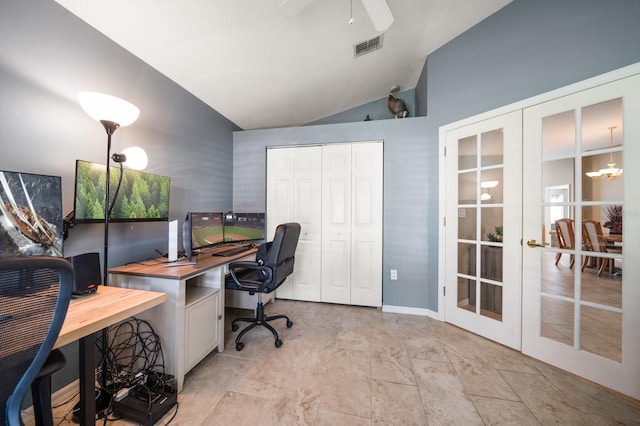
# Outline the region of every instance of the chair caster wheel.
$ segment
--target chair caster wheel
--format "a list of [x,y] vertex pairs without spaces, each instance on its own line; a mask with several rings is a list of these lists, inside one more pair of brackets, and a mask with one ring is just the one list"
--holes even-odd
[[236,349],[237,351],[241,351],[243,349],[244,345],[242,342],[236,344]]
[[236,324],[232,324],[232,331],[234,331],[234,332],[238,330],[239,326]]
[[291,328],[293,324],[293,322],[289,320],[288,320],[286,324],[287,328]]
[[282,345],[282,341],[279,339],[278,338],[275,342],[275,346],[276,348],[280,348]]

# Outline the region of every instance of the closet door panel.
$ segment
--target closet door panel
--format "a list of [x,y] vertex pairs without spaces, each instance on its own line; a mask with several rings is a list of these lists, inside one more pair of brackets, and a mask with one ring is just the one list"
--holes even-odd
[[307,147],[293,148],[293,166],[294,170],[293,183],[294,189],[293,212],[293,221],[301,224],[301,232],[296,253],[296,263],[293,274],[288,279],[293,287],[292,298],[297,300],[314,301],[321,301],[321,265],[319,261],[321,254],[321,151],[321,147]]
[[299,222],[302,229],[296,253],[296,265],[293,273],[276,292],[276,297],[310,301],[319,301],[321,292],[321,264],[319,260],[321,253],[321,220],[321,147],[293,147],[293,148],[267,149],[267,240],[271,239],[278,224],[289,222]]
[[[293,151],[288,149],[271,149],[267,151],[267,171],[266,224],[266,241],[268,241],[273,237],[276,228],[279,223],[289,222],[293,216],[293,202],[294,198],[293,189]],[[276,292],[276,297],[289,298],[293,297],[293,287],[290,281],[280,286]]]
[[322,260],[322,300],[326,302],[350,304],[351,255],[351,146],[347,144],[323,146],[322,155]]
[[351,280],[351,304],[370,306],[382,306],[382,221],[383,147],[382,143],[359,143],[352,145],[352,198],[351,249],[352,253],[351,266],[352,273]]

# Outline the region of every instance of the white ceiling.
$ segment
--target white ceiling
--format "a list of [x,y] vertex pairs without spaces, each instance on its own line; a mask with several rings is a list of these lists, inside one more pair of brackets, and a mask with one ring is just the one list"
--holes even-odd
[[177,83],[243,129],[286,127],[304,124],[387,96],[392,86],[399,85],[402,91],[415,88],[428,54],[506,5],[512,0],[386,0],[395,20],[385,33],[382,49],[354,59],[353,45],[378,35],[360,0],[352,0],[354,23],[350,26],[351,0],[288,0],[289,5],[299,1],[304,10],[292,16],[285,16],[286,10],[278,6],[284,0],[249,0],[233,1],[211,0],[55,0],[60,4],[126,49]]

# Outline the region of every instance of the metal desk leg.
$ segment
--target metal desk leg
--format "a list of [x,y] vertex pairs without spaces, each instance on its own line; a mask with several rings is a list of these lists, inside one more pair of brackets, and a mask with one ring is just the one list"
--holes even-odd
[[84,337],[79,340],[79,358],[80,406],[80,425],[84,426],[95,425],[95,412],[96,408],[95,399],[95,361],[96,357],[95,352],[95,335],[91,334]]

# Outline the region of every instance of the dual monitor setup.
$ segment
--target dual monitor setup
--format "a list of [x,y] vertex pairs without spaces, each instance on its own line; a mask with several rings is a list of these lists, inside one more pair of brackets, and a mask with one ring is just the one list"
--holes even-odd
[[189,262],[193,262],[193,255],[211,251],[213,255],[227,256],[241,252],[249,248],[248,244],[265,238],[265,213],[203,212],[189,212],[183,222],[182,233],[183,247],[185,256]]

